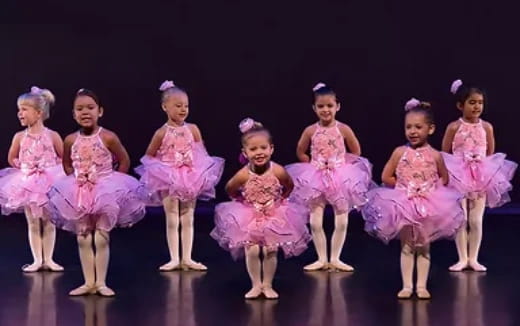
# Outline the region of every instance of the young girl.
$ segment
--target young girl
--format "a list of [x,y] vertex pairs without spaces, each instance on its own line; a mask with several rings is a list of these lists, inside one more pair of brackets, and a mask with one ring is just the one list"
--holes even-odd
[[[145,205],[139,198],[139,182],[127,174],[130,162],[128,155],[116,134],[99,126],[98,121],[104,111],[97,96],[91,90],[81,89],[77,92],[74,102],[73,115],[80,128],[78,132],[68,135],[64,141],[63,167],[68,176],[57,181],[49,193],[50,206],[53,221],[58,227],[76,234],[79,247],[79,252],[85,284],[68,293],[73,296],[98,293],[103,296],[114,296],[114,291],[106,286],[106,277],[109,261],[109,233],[115,226],[124,227],[131,226],[145,216]],[[113,171],[113,157],[118,163],[118,171]]]
[[63,143],[58,133],[45,127],[44,122],[49,116],[49,110],[54,101],[54,96],[49,90],[32,87],[30,92],[21,95],[18,99],[18,117],[22,126],[27,128],[15,134],[8,155],[8,162],[14,168],[7,168],[0,172],[3,176],[0,180],[0,202],[3,214],[8,214],[25,211],[28,227],[29,242],[33,258],[33,263],[22,268],[23,272],[35,272],[43,268],[53,271],[62,271],[63,267],[53,261],[53,256],[56,234],[54,225],[50,221],[46,210],[47,200],[47,193],[55,180],[65,175],[61,165],[61,159],[63,151]]
[[[148,192],[149,204],[153,206],[164,206],[166,218],[166,229],[167,239],[170,255],[170,261],[158,268],[162,271],[169,271],[178,269],[207,270],[206,266],[192,260],[192,250],[194,234],[193,223],[196,198],[206,200],[215,197],[215,186],[220,179],[223,171],[224,160],[217,157],[210,157],[206,151],[199,128],[194,124],[184,122],[189,114],[188,96],[186,92],[169,81],[165,81],[160,87],[162,94],[162,109],[166,112],[168,120],[163,126],[156,131],[142,160],[142,165],[136,168],[136,172],[141,175],[141,180],[145,185]],[[182,228],[181,234],[182,242],[182,261],[179,255],[179,220]]]
[[433,134],[435,128],[430,104],[413,99],[406,103],[405,134],[409,143],[395,149],[390,159],[385,166],[382,175],[382,181],[387,186],[371,190],[368,194],[369,201],[362,209],[363,217],[366,221],[365,230],[386,242],[399,236],[401,241],[401,271],[403,287],[397,296],[401,298],[410,298],[413,292],[413,269],[415,260],[417,267],[416,294],[421,299],[427,299],[431,297],[426,287],[430,264],[430,242],[442,237],[452,237],[463,223],[463,211],[461,206],[462,194],[455,190],[445,187],[449,179],[441,154],[428,144],[428,136]]
[[[283,167],[271,161],[271,156],[274,150],[270,133],[259,123],[247,118],[240,123],[240,129],[242,133],[242,151],[249,162],[233,176],[226,186],[226,190],[230,197],[237,200],[231,202],[221,203],[215,208],[215,227],[211,233],[212,237],[219,242],[220,246],[230,251],[235,260],[245,252],[247,269],[252,283],[252,289],[244,295],[246,299],[258,298],[263,293],[266,298],[271,299],[279,298],[277,294],[272,287],[272,282],[276,269],[278,248],[282,249],[286,257],[299,255],[306,249],[310,236],[306,227],[306,208],[286,201],[293,188],[292,180]],[[263,263],[260,258],[260,253],[263,253]]]
[[[365,159],[359,156],[361,152],[360,145],[352,129],[345,124],[337,121],[335,117],[340,108],[340,103],[334,91],[324,84],[320,83],[314,87],[314,103],[313,108],[319,121],[305,129],[297,145],[297,156],[302,163],[298,163],[287,166],[287,171],[295,181],[295,190],[292,196],[298,201],[306,204],[311,209],[310,222],[314,244],[318,257],[317,261],[303,268],[309,271],[331,268],[343,271],[353,271],[353,267],[342,262],[340,257],[346,237],[349,211],[354,208],[359,209],[366,201],[366,193],[371,183],[371,164]],[[328,203],[334,208],[335,218],[335,228],[331,242],[330,264],[327,258],[327,247],[323,224],[324,207]],[[310,145],[310,158],[307,153]],[[353,154],[347,153],[346,148]]]
[[456,240],[459,261],[450,267],[450,271],[461,271],[466,268],[470,268],[476,271],[484,271],[488,269],[477,261],[482,237],[482,225],[485,206],[492,207],[498,207],[511,200],[508,193],[512,188],[511,183],[517,164],[505,159],[506,155],[502,153],[495,153],[495,143],[492,124],[480,119],[484,106],[484,93],[480,88],[463,85],[461,79],[452,83],[451,92],[455,95],[457,108],[461,111],[462,117],[448,125],[443,139],[442,150],[453,155],[445,154],[444,158],[450,174],[450,180],[455,187],[466,195],[463,205],[465,212],[466,222],[457,235]]

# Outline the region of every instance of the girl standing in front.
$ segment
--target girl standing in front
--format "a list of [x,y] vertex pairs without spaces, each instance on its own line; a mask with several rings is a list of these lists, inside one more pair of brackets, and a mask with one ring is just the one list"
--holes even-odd
[[[192,260],[192,251],[194,235],[193,223],[196,199],[208,200],[215,197],[215,187],[222,175],[225,160],[217,157],[210,157],[205,149],[200,131],[197,125],[186,122],[189,112],[188,94],[182,89],[176,86],[170,81],[165,81],[160,87],[162,94],[162,108],[167,116],[167,122],[156,131],[149,145],[145,156],[141,159],[142,165],[136,168],[136,172],[141,176],[141,180],[147,190],[148,204],[154,206],[164,206],[166,218],[166,233],[170,257],[170,261],[158,268],[162,271],[170,271],[178,269],[207,270],[207,266]],[[181,225],[182,260],[179,253],[179,221]]]
[[63,143],[59,134],[45,127],[43,122],[50,116],[50,106],[55,103],[54,95],[48,90],[39,88],[34,86],[29,93],[22,94],[18,99],[18,117],[22,126],[27,128],[15,134],[8,155],[8,161],[12,168],[7,168],[0,172],[3,176],[0,180],[0,202],[3,214],[10,214],[14,212],[25,212],[28,225],[28,237],[34,263],[23,266],[22,271],[27,272],[34,272],[44,269],[61,272],[64,268],[53,261],[53,257],[56,235],[55,227],[50,221],[46,207],[48,202],[47,193],[54,182],[59,178],[65,176],[61,163],[61,159],[63,152]]
[[368,194],[369,201],[361,210],[366,223],[365,230],[385,242],[398,237],[401,241],[401,272],[403,288],[397,295],[400,299],[410,298],[413,293],[413,279],[414,263],[417,267],[417,279],[415,291],[420,299],[427,299],[431,297],[427,287],[427,282],[430,265],[430,243],[440,238],[454,236],[463,223],[464,215],[461,204],[463,194],[446,186],[449,180],[448,172],[440,153],[428,144],[428,138],[435,130],[433,116],[429,104],[412,98],[406,105],[405,126],[405,135],[409,144],[396,148],[383,170],[382,179],[385,186],[371,190]]
[[459,261],[450,267],[450,271],[461,271],[466,268],[470,268],[475,271],[487,271],[486,267],[478,262],[478,256],[482,239],[482,228],[485,206],[492,207],[498,207],[510,201],[509,192],[512,188],[511,181],[517,166],[516,163],[506,160],[506,155],[502,153],[495,153],[495,142],[493,128],[490,123],[480,118],[484,108],[484,93],[480,88],[464,85],[461,80],[457,80],[452,83],[451,92],[455,95],[457,108],[461,111],[462,117],[448,125],[443,139],[442,148],[444,152],[453,154],[443,154],[450,176],[451,183],[460,191],[467,195],[462,205],[465,211],[466,221],[456,236],[456,244]]
[[[310,236],[306,227],[307,211],[304,207],[286,200],[293,188],[292,180],[283,167],[271,161],[271,156],[274,149],[270,133],[259,123],[247,118],[240,123],[240,129],[242,133],[242,152],[249,162],[233,176],[226,186],[226,191],[234,201],[218,204],[215,210],[215,228],[210,234],[225,249],[230,251],[235,260],[245,253],[247,270],[252,283],[252,289],[244,295],[246,299],[258,298],[262,293],[268,299],[278,299],[278,293],[273,289],[272,284],[277,264],[277,255],[278,249],[282,249],[286,257],[299,255],[306,249]],[[263,261],[259,258],[262,253]]]
[[[73,116],[81,130],[67,136],[64,141],[63,169],[68,176],[57,181],[52,188],[49,194],[50,209],[52,214],[52,220],[58,227],[77,234],[79,253],[85,284],[68,293],[73,296],[98,293],[103,296],[112,296],[116,294],[105,284],[109,261],[109,232],[115,227],[130,227],[145,216],[145,205],[140,199],[140,184],[136,179],[126,174],[129,168],[130,162],[128,155],[116,134],[98,125],[98,119],[105,113],[97,96],[91,90],[81,89],[76,94],[73,109]],[[114,159],[118,164],[117,172],[113,170]]]

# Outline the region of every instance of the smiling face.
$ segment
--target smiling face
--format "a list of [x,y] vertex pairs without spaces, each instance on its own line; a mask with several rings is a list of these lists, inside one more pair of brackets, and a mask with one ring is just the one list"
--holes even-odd
[[103,112],[103,108],[99,106],[95,100],[91,97],[86,95],[78,95],[74,101],[73,116],[76,122],[83,128],[94,129],[98,124],[98,119],[102,116]]
[[484,98],[483,94],[477,92],[473,92],[463,103],[457,103],[457,107],[462,113],[463,119],[470,122],[477,122],[482,114],[484,107]]
[[270,138],[268,132],[258,131],[260,132],[255,132],[245,138],[243,142],[243,147],[242,151],[249,161],[252,164],[256,167],[260,167],[264,166],[269,163],[274,150],[273,144],[270,142]]
[[405,121],[405,134],[407,139],[412,147],[416,148],[424,146],[427,142],[428,136],[434,133],[435,127],[433,124],[429,123],[424,112],[410,112],[406,114]]
[[17,115],[20,122],[22,126],[27,127],[33,126],[36,123],[42,118],[43,112],[40,110],[36,109],[34,102],[30,100],[24,100],[18,104],[18,111]]
[[162,108],[166,113],[169,120],[179,125],[183,123],[188,116],[189,112],[189,102],[187,94],[183,92],[178,91],[170,94],[166,96],[162,104]]
[[318,118],[322,124],[326,125],[334,121],[337,111],[339,111],[340,107],[339,103],[338,103],[335,95],[329,94],[319,95],[315,97],[315,102],[313,108]]

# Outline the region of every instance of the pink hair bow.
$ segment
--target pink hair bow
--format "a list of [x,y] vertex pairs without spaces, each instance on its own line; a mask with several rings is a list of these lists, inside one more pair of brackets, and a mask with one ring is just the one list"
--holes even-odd
[[173,81],[167,80],[160,85],[159,89],[160,91],[164,91],[168,89],[173,88],[175,87],[175,83],[174,85]]
[[320,82],[313,87],[313,91],[315,92],[320,89],[327,86],[325,85],[327,84],[325,84],[321,82]]
[[239,125],[239,128],[242,133],[245,133],[255,126],[255,122],[253,119],[249,118],[246,118],[242,120]]
[[407,111],[411,110],[416,107],[418,107],[421,103],[418,99],[414,98],[411,98],[407,103],[406,101],[405,108],[404,106],[406,112]]
[[452,94],[455,94],[463,83],[462,80],[458,79],[452,83],[450,90]]
[[42,93],[42,89],[40,89],[40,88],[36,86],[32,86],[31,89],[30,93],[33,94],[40,95]]

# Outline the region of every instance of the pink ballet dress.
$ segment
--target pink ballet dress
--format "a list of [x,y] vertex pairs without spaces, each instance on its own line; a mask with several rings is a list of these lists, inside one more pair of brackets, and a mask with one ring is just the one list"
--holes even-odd
[[306,226],[308,211],[305,207],[283,199],[281,195],[282,186],[270,167],[264,174],[258,175],[249,170],[249,178],[242,189],[242,198],[229,202],[221,203],[215,207],[215,226],[210,235],[219,243],[221,247],[231,252],[232,257],[237,259],[244,254],[244,247],[255,245],[266,247],[270,250],[282,249],[286,257],[299,255],[307,248],[307,244],[311,238]]
[[314,134],[311,139],[311,163],[296,163],[285,167],[295,182],[295,188],[291,196],[297,201],[305,204],[312,208],[325,202],[331,204],[338,213],[348,212],[353,208],[358,209],[367,202],[366,194],[372,184],[371,175],[371,165],[367,159],[346,152],[345,141],[336,123],[333,127],[323,127],[318,123]]
[[436,162],[433,155],[435,150],[428,145],[419,149],[406,148],[396,168],[397,183],[395,188],[381,187],[373,189],[368,192],[368,202],[362,209],[362,214],[365,221],[365,231],[377,237],[386,243],[390,240],[398,236],[403,227],[411,226],[413,244],[418,246],[427,244],[440,238],[448,238],[453,237],[464,222],[464,214],[461,203],[463,195],[455,189],[443,186],[440,181]]
[[487,144],[486,132],[482,124],[482,119],[477,123],[469,123],[460,119],[460,125],[453,139],[452,148],[453,154],[442,153],[447,167],[450,174],[450,183],[470,199],[475,199],[486,195],[486,205],[491,208],[500,206],[510,201],[510,197],[508,192],[512,190],[511,180],[517,167],[516,163],[505,159],[506,155],[502,153],[495,153],[486,157]]
[[177,127],[166,125],[166,131],[160,147],[155,157],[145,156],[140,160],[142,164],[134,170],[141,176],[140,181],[145,185],[147,201],[150,206],[161,206],[164,198],[168,196],[183,201],[189,201],[197,199],[208,200],[215,197],[215,187],[221,178],[224,166],[224,159],[209,156],[202,142],[195,142],[191,131],[187,124]]
[[50,209],[52,222],[58,227],[77,234],[85,234],[97,230],[109,231],[115,227],[127,227],[131,226],[143,218],[145,214],[145,203],[139,199],[139,189],[141,185],[136,179],[126,174],[112,170],[113,164],[112,153],[106,148],[100,136],[101,127],[96,134],[89,136],[80,135],[79,131],[71,149],[71,156],[74,173],[57,181],[53,186],[49,194]]
[[0,171],[0,204],[2,208],[2,214],[8,215],[14,212],[23,212],[24,208],[28,208],[32,217],[39,218],[48,218],[45,210],[48,200],[47,193],[50,189],[52,184],[58,179],[65,176],[61,163],[61,159],[57,156],[52,139],[51,131],[46,128],[38,134],[31,134],[26,129],[20,142],[20,147],[18,159],[20,164],[20,168],[7,168]]

